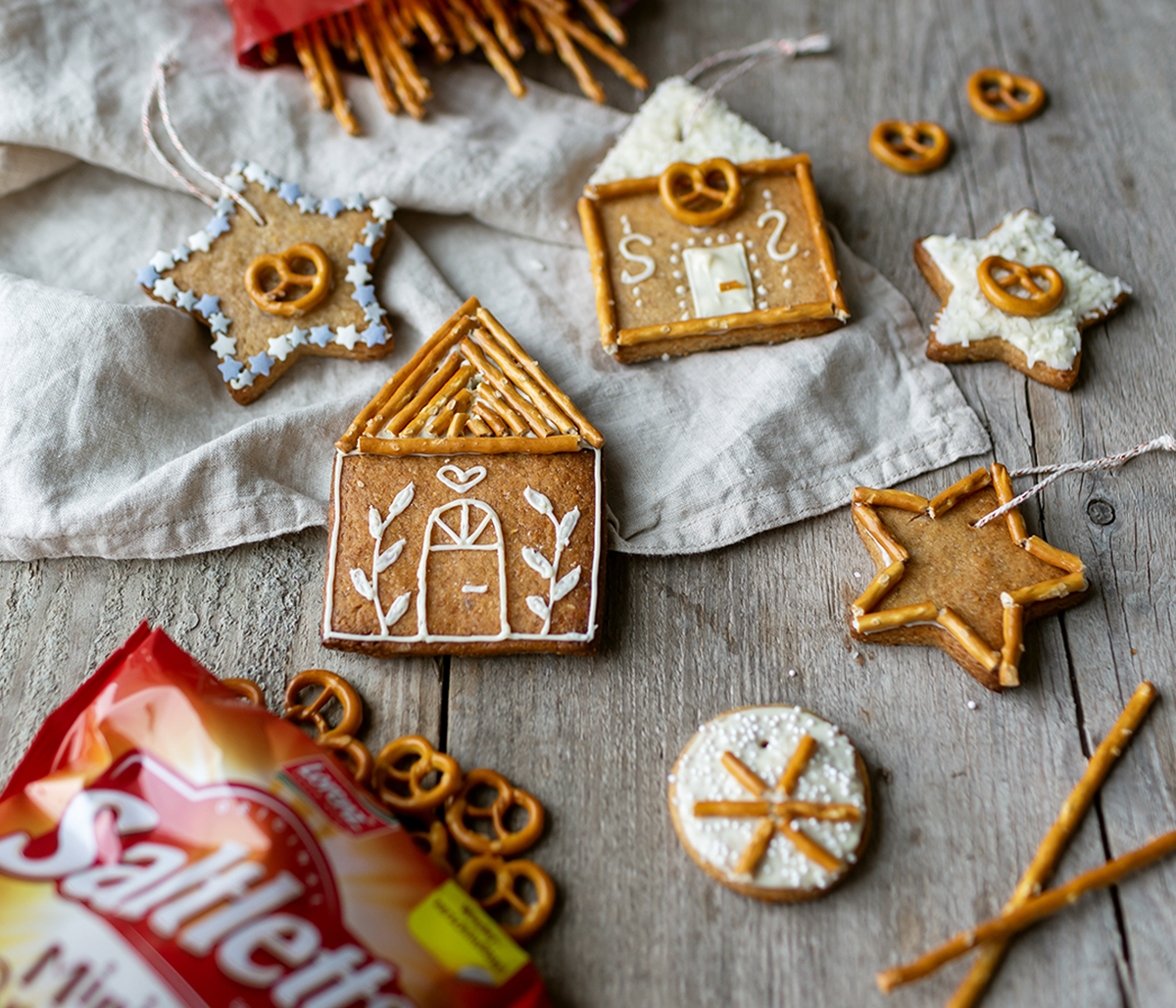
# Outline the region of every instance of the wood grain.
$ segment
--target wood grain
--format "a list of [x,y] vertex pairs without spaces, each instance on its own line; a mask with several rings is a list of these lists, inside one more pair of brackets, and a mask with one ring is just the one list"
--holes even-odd
[[[845,510],[702,556],[662,559],[610,557],[611,600],[600,657],[387,662],[323,652],[316,644],[325,535],[315,531],[217,554],[151,564],[79,560],[0,565],[0,689],[4,689],[3,769],[9,769],[38,721],[144,617],[160,624],[217,672],[259,677],[272,700],[293,671],[323,665],[350,677],[369,699],[375,740],[413,729],[441,741],[465,766],[494,766],[546,803],[551,825],[533,857],[557,880],[560,905],[532,951],[560,1005],[880,1006],[873,974],[1000,910],[1091,751],[1142,677],[1156,682],[1162,697],[1059,866],[1063,880],[1176,825],[1175,490],[1172,458],[1149,456],[1116,473],[1061,480],[1024,510],[1030,530],[1085,559],[1095,591],[1083,605],[1030,628],[1020,688],[992,697],[936,650],[854,644],[844,618],[871,569]],[[1170,59],[1176,28],[1165,0],[966,0],[732,5],[721,0],[644,0],[626,21],[634,41],[627,53],[656,81],[719,49],[825,29],[835,42],[833,55],[764,63],[724,90],[724,99],[769,135],[811,156],[826,215],[851,246],[897,284],[928,325],[938,304],[910,257],[912,240],[929,233],[985,234],[1006,211],[1029,206],[1056,218],[1061,235],[1099,269],[1123,276],[1137,292],[1121,316],[1086,333],[1081,378],[1070,394],[1039,386],[998,363],[952,366],[962,389],[993,434],[995,457],[1010,467],[1102,455],[1176,428],[1176,357],[1171,350],[1176,291],[1169,279],[1176,228],[1170,167],[1176,160],[1176,76]],[[836,721],[857,743],[873,773],[878,836],[841,889],[811,906],[767,906],[727,891],[698,871],[675,840],[665,805],[666,772],[699,723],[734,705],[794,701]],[[1162,864],[1022,935],[996,978],[987,1004],[1166,1007],[1176,989],[1176,863]],[[951,133],[956,150],[944,170],[916,179],[889,172],[867,153],[868,133],[879,119],[935,119]],[[1037,76],[1051,96],[1044,115],[1018,127],[995,126],[972,114],[962,95],[967,74],[992,64]],[[962,963],[889,1000],[894,1005],[943,1004],[966,967]],[[906,487],[929,497],[986,460],[968,459]],[[570,72],[528,56],[526,72],[574,93]],[[624,83],[601,75],[613,103],[632,110],[639,99]]]

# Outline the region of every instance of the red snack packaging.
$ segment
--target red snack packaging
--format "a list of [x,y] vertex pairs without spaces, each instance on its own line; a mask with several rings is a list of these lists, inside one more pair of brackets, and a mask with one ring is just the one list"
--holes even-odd
[[240,63],[261,68],[266,66],[255,51],[258,45],[333,14],[341,13],[364,2],[364,0],[224,0],[234,24],[234,47]]
[[547,996],[529,956],[359,788],[332,757],[291,724],[239,699],[163,633],[143,626],[46,721],[0,799],[0,997],[5,1005],[61,1005],[91,1008],[402,1008],[547,1008]]

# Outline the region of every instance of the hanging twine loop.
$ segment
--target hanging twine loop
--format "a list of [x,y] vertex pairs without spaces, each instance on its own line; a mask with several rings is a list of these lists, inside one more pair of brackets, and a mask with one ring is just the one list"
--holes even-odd
[[152,127],[152,109],[157,103],[164,128],[174,149],[193,171],[214,186],[222,198],[231,200],[248,213],[259,226],[265,223],[261,215],[251,203],[230,187],[220,178],[200,165],[181,142],[173,124],[167,100],[166,85],[167,76],[176,67],[169,55],[164,55],[154,64],[152,81],[141,110],[141,126],[146,144],[151,153],[188,192],[215,210],[218,201],[194,184],[161,149],[155,138]]
[[1030,488],[977,520],[972,527],[980,528],[1002,516],[1038,494],[1046,487],[1063,475],[1108,470],[1120,467],[1129,460],[1154,451],[1176,452],[1176,437],[1166,434],[1121,453],[1091,460],[1011,470],[1008,475],[1013,478],[1034,475],[1046,476]]
[[703,74],[717,66],[737,60],[742,62],[720,76],[706,91],[691,113],[684,132],[690,132],[701,109],[721,89],[751,69],[760,61],[774,55],[781,55],[787,58],[794,58],[802,55],[828,53],[832,46],[829,35],[824,33],[814,33],[798,40],[788,38],[764,40],[736,49],[722,51],[700,61],[683,75],[688,82],[692,83]]

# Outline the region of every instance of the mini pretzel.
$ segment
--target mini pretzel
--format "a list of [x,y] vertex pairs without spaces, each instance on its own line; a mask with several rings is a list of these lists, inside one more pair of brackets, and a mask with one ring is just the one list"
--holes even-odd
[[421,820],[417,829],[406,826],[410,835],[419,848],[438,866],[451,873],[453,869],[448,860],[450,841],[449,833],[441,820],[434,818],[430,820]]
[[[482,854],[472,858],[463,865],[457,876],[458,883],[472,894],[479,877],[491,872],[495,879],[495,890],[477,900],[488,912],[505,904],[514,909],[522,919],[516,922],[498,920],[500,927],[516,941],[525,942],[541,928],[551,914],[555,899],[555,887],[549,875],[535,863],[525,859],[508,861],[495,854]],[[528,902],[517,892],[516,883],[519,877],[527,878],[534,887],[536,894],[535,903]]]
[[[315,725],[317,733],[316,741],[322,744],[328,739],[355,735],[361,725],[363,717],[363,705],[358,693],[345,679],[329,671],[316,669],[301,672],[290,682],[286,690],[283,717],[296,722]],[[337,699],[342,709],[342,715],[337,725],[332,727],[321,712],[331,699]],[[298,696],[305,689],[312,686],[322,687],[310,704],[298,704]]]
[[[671,215],[684,224],[697,227],[716,225],[732,216],[737,210],[741,202],[742,188],[739,171],[734,164],[723,158],[713,158],[695,165],[683,162],[673,163],[662,172],[658,186],[662,202]],[[691,205],[707,199],[718,205],[706,210],[691,210]],[[714,175],[721,175],[726,187],[721,189],[711,184]]]
[[[258,307],[266,313],[286,317],[301,316],[320,303],[329,293],[332,277],[331,263],[325,252],[313,243],[299,243],[278,254],[268,254],[257,257],[246,268],[244,282],[247,292]],[[266,291],[261,282],[263,275],[270,270],[277,274],[280,283]],[[297,272],[292,266],[299,260],[309,261],[314,267],[314,272],[309,274]],[[294,288],[310,288],[303,296],[290,300],[283,300]]]
[[[396,811],[419,814],[435,809],[461,788],[462,774],[459,764],[452,757],[436,751],[427,739],[417,735],[409,735],[390,742],[381,750],[376,759],[373,780],[373,788],[382,801]],[[440,776],[430,788],[423,787],[424,778],[435,772]],[[398,764],[411,757],[415,757],[411,765],[402,769]]]
[[355,782],[363,787],[367,787],[371,779],[373,768],[373,759],[370,752],[364,744],[350,735],[335,734],[322,737],[317,741],[320,746],[333,752],[347,765]]
[[909,174],[920,174],[932,171],[942,166],[950,153],[951,145],[950,138],[944,129],[934,122],[924,121],[910,123],[899,120],[886,120],[877,124],[871,134],[869,144],[871,152],[886,165],[899,172]]
[[[981,291],[994,306],[1010,314],[1025,317],[1038,317],[1053,311],[1061,302],[1065,293],[1065,282],[1056,269],[1044,264],[1028,266],[993,255],[984,259],[976,270]],[[1020,287],[1027,296],[1017,296],[1010,288]],[[994,275],[994,270],[1004,270],[1006,275],[998,278]],[[1044,280],[1047,285],[1044,289],[1037,284],[1036,279]]]
[[[501,775],[490,769],[477,769],[468,773],[460,791],[454,796],[445,813],[445,818],[454,839],[473,854],[494,853],[509,857],[520,853],[532,846],[540,837],[544,823],[544,810],[532,795],[515,787]],[[528,822],[518,831],[509,831],[504,821],[507,811],[516,806],[523,808],[528,814]],[[487,807],[470,804],[469,796],[477,787],[488,787],[496,792],[494,801]],[[467,820],[488,819],[493,827],[493,837],[474,830]]]
[[266,705],[264,694],[259,684],[249,678],[233,677],[220,680],[221,684],[229,689],[250,704],[264,709]]
[[991,121],[1003,123],[1017,123],[1028,119],[1039,113],[1044,105],[1046,96],[1043,86],[1032,78],[1022,75],[1014,74],[999,68],[984,68],[974,73],[969,79],[967,85],[967,96],[972,108],[978,115]]

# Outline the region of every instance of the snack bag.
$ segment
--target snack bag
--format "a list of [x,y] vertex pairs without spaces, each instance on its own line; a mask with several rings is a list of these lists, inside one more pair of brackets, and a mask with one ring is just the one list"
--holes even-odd
[[63,1005],[90,1008],[396,1008],[445,1006],[543,1008],[549,1003],[529,956],[359,788],[329,754],[294,726],[235,696],[163,633],[143,626],[45,722],[0,800],[0,1004],[18,1006]]

